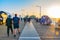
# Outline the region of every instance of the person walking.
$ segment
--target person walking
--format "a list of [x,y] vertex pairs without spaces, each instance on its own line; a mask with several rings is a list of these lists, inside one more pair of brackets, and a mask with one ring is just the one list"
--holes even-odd
[[28,18],[27,20],[30,24],[31,19],[32,18]]
[[16,36],[17,30],[20,35],[20,33],[19,22],[20,18],[19,20],[19,16],[18,18],[16,13],[14,18],[13,16],[13,20],[14,32],[14,37],[16,37]]
[[24,18],[24,25],[25,25],[27,21],[25,20],[28,18]]
[[9,35],[9,30],[11,30],[12,35],[13,33],[12,23],[12,19],[10,14],[6,20],[7,32],[8,37]]

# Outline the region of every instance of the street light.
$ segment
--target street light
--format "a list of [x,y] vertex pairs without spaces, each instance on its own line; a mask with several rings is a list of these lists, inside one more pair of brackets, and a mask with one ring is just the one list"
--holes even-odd
[[35,7],[39,7],[40,11],[40,18],[41,16],[41,6],[36,5],[38,6]]
[[22,13],[22,17],[24,17],[24,13],[25,9],[21,9]]

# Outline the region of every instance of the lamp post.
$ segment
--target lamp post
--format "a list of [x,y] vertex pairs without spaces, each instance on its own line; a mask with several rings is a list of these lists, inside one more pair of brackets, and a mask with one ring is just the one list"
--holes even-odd
[[24,17],[24,11],[26,10],[22,9],[21,8],[22,13],[22,17]]
[[39,7],[40,11],[40,18],[41,16],[41,6],[36,5],[38,6],[35,7]]

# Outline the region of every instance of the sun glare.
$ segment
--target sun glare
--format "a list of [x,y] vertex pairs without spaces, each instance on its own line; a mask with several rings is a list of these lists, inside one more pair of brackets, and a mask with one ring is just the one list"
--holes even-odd
[[49,16],[55,18],[59,18],[60,16],[60,6],[52,6],[48,8],[47,12]]

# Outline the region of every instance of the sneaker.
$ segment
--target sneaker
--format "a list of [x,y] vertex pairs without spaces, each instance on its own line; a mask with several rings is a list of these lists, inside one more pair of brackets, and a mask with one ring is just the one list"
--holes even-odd
[[16,35],[13,36],[16,37]]

